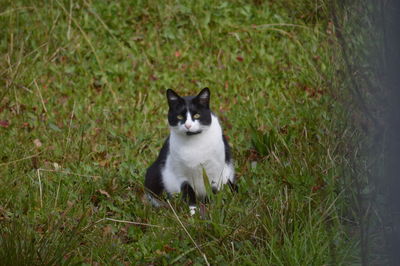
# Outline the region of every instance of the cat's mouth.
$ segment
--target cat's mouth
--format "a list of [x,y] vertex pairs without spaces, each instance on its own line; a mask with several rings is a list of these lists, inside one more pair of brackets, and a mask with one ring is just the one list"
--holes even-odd
[[194,135],[200,134],[202,132],[200,129],[199,131],[193,132],[187,131],[186,134],[187,135],[189,136]]

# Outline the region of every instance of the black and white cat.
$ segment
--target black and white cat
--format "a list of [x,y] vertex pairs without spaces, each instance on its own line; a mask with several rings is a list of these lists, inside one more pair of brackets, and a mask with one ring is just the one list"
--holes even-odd
[[167,97],[169,106],[168,119],[170,130],[170,134],[163,146],[156,161],[147,169],[145,180],[145,186],[148,198],[154,206],[160,206],[160,202],[156,199],[164,190],[169,194],[183,192],[183,198],[188,201],[191,215],[195,214],[196,204],[196,199],[204,201],[206,198],[206,191],[203,176],[203,169],[205,170],[214,193],[220,190],[223,185],[228,183],[233,190],[237,190],[235,182],[234,168],[231,155],[230,148],[224,135],[217,117],[209,108],[210,96],[210,90],[205,88],[196,96],[189,96],[181,97],[177,93],[170,89],[167,90]]

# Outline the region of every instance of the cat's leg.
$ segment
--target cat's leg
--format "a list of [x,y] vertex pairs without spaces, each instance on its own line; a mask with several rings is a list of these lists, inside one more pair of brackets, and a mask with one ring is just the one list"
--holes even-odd
[[[190,186],[193,191],[193,195],[195,199],[201,201],[199,202],[205,203],[208,201],[206,189],[204,182],[203,173],[203,169],[200,167],[194,167],[196,168],[191,168],[186,171],[185,173],[187,177],[187,182]],[[192,204],[189,204],[191,215],[193,215],[195,210],[195,204],[191,205]]]
[[233,192],[237,193],[238,191],[238,184],[237,186],[236,182],[232,182],[229,180],[228,179],[228,184],[232,192]]
[[189,182],[192,186],[196,194],[196,197],[201,200],[203,201],[204,199],[207,195],[206,188],[204,182],[203,173],[203,169],[199,167],[199,168],[194,169],[190,170],[193,171],[187,176],[190,176],[189,181],[188,179]]
[[228,184],[232,192],[238,192],[238,185],[236,184],[236,180],[234,171],[234,167],[232,163],[228,163],[230,164],[226,164],[225,167],[226,167],[230,170],[227,171],[228,179]]
[[163,170],[162,174],[163,178],[162,182],[166,192],[170,195],[172,195],[181,191],[181,185],[185,180],[184,176],[180,172],[175,170],[173,167],[168,166]]
[[155,207],[159,207],[163,206],[163,202],[161,200],[161,196],[164,190],[164,187],[162,181],[162,177],[160,169],[157,165],[153,164],[148,168],[146,173],[144,187],[145,185],[145,192],[148,202],[152,204]]
[[219,163],[214,161],[208,164],[206,170],[213,193],[217,193],[222,187],[224,185],[228,183],[231,188],[233,191],[237,191],[237,187],[235,183],[233,164]]
[[182,183],[181,188],[182,196],[183,200],[187,202],[189,206],[190,214],[190,215],[194,215],[195,214],[196,206],[196,196],[195,192],[191,186],[187,181],[186,181]]

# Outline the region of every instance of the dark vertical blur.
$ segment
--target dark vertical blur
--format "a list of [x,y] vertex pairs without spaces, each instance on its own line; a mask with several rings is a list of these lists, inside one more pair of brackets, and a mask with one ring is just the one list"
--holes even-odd
[[383,165],[384,171],[383,181],[384,191],[387,194],[382,196],[385,198],[386,206],[381,206],[380,211],[386,219],[383,220],[384,228],[384,236],[389,257],[389,261],[391,265],[400,265],[400,1],[379,1],[381,6],[381,24],[377,29],[381,28],[383,32],[383,41],[382,45],[384,60],[380,60],[382,63],[380,77],[383,88],[388,92],[381,105],[388,105],[387,111],[383,117],[383,128],[386,134],[383,135],[385,152],[384,157],[385,164]]
[[387,265],[400,266],[400,0],[331,0],[329,7],[343,61],[344,78],[343,83],[348,89],[349,95],[343,96],[351,99],[348,110],[356,131],[360,132],[357,145],[350,163],[352,187],[349,191],[350,197],[355,199],[354,208],[356,229],[349,229],[359,236],[360,258],[362,265]]

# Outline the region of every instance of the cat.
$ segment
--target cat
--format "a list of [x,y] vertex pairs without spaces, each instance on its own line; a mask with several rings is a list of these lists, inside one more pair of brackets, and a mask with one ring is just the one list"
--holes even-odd
[[180,96],[171,89],[167,90],[166,94],[169,107],[168,120],[170,132],[156,160],[147,170],[144,183],[149,201],[155,206],[159,207],[162,203],[157,199],[165,190],[169,195],[181,192],[183,199],[188,202],[190,214],[194,215],[196,211],[196,200],[207,201],[207,198],[203,175],[203,168],[206,173],[213,192],[218,192],[224,184],[229,184],[232,191],[237,191],[232,154],[226,138],[223,134],[221,126],[217,117],[210,109],[210,92],[209,88],[203,88],[197,96]]

